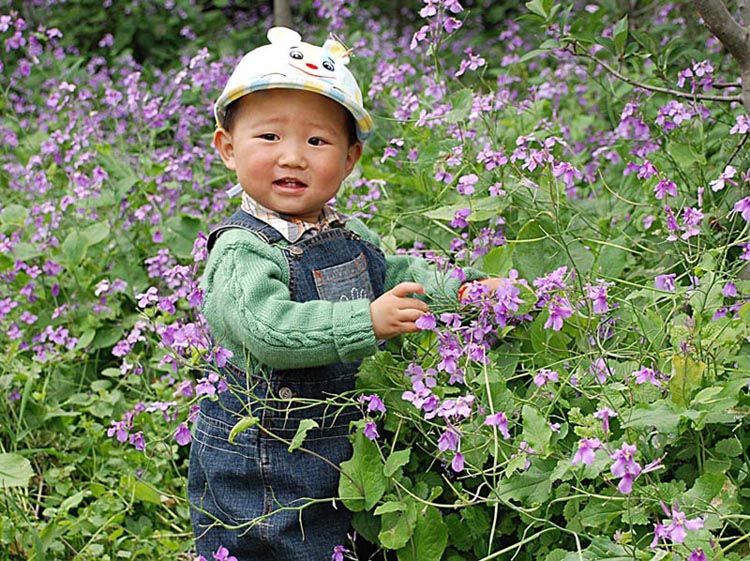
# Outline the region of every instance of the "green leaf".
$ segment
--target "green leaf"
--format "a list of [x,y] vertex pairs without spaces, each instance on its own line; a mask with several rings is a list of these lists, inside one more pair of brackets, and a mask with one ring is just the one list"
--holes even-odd
[[473,105],[474,93],[471,89],[465,88],[454,94],[451,100],[452,108],[444,117],[445,121],[449,123],[457,123],[467,118],[471,111]]
[[188,260],[191,256],[192,249],[199,232],[208,226],[202,221],[192,216],[173,216],[164,221],[162,233],[164,237],[164,243],[168,245],[176,257]]
[[[521,473],[517,473],[499,483],[495,491],[498,499],[502,501],[515,500],[529,506],[542,503],[549,499],[551,490],[552,482],[550,475],[551,471],[550,467],[554,468],[555,462],[550,466],[548,462],[536,461],[532,460],[532,464],[529,470]],[[541,463],[542,468],[538,467]]]
[[7,225],[23,226],[29,210],[25,207],[17,204],[11,204],[4,208],[0,214],[0,224]]
[[523,439],[527,441],[536,452],[542,454],[546,452],[552,435],[552,431],[549,426],[545,418],[534,408],[528,405],[522,406],[523,430]]
[[397,555],[399,561],[440,561],[446,548],[448,536],[448,529],[442,518],[440,511],[434,507],[429,506],[420,512],[416,519],[416,526],[410,544],[399,550]]
[[34,473],[30,463],[26,458],[18,454],[12,453],[0,453],[0,488],[21,487],[26,487]]
[[379,515],[395,512],[402,512],[407,510],[407,505],[402,502],[390,501],[381,505],[375,509],[374,514]]
[[706,364],[701,361],[696,362],[688,355],[677,354],[672,357],[672,375],[668,385],[671,395],[671,400],[676,404],[682,406],[687,406],[693,393],[700,388],[706,368]]
[[407,464],[410,461],[411,447],[403,450],[395,451],[387,458],[384,469],[384,473],[388,478],[395,474],[397,470]]
[[623,428],[634,428],[649,429],[653,427],[658,427],[661,434],[670,435],[676,434],[681,418],[680,414],[674,411],[667,402],[661,400],[653,404],[638,404],[631,409],[629,413],[622,413],[620,417]]
[[387,549],[396,550],[400,549],[406,545],[414,532],[417,516],[417,510],[416,505],[411,501],[407,501],[405,510],[386,513],[381,518],[381,530],[377,536],[382,546]]
[[233,444],[237,436],[244,431],[250,428],[259,422],[259,419],[253,415],[244,417],[237,422],[232,428],[229,434],[228,439],[229,443]]
[[616,23],[613,33],[613,41],[617,51],[617,53],[621,55],[624,51],[628,36],[628,16],[626,15]]
[[376,444],[365,437],[359,430],[354,437],[352,458],[340,464],[341,472],[338,491],[341,500],[348,509],[354,512],[373,509],[385,492],[388,481],[383,471],[383,464]]
[[544,5],[548,3],[543,0],[531,0],[525,4],[526,7],[530,12],[539,16],[546,20],[550,16],[546,5]]
[[691,165],[696,164],[700,166],[705,166],[707,163],[705,157],[702,153],[696,153],[691,144],[685,144],[677,142],[670,142],[667,147],[666,153],[668,153],[683,170],[687,170]]
[[319,424],[313,419],[302,419],[299,424],[297,431],[288,448],[289,453],[293,451],[301,446],[309,430],[319,427]]
[[490,275],[498,277],[506,277],[512,268],[513,246],[509,245],[505,245],[496,247],[489,251],[484,257],[482,268],[483,271]]
[[63,260],[70,265],[79,265],[84,258],[89,244],[84,234],[79,231],[75,230],[70,232],[63,242],[61,247]]
[[108,238],[110,234],[110,226],[105,222],[98,222],[83,229],[81,232],[86,241],[88,246],[94,245]]

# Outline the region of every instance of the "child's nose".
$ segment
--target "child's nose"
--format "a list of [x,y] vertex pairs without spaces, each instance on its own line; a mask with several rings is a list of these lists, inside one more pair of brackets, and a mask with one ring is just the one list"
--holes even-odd
[[288,145],[279,156],[278,161],[279,165],[283,167],[292,167],[301,168],[305,166],[305,158],[302,150],[297,145]]

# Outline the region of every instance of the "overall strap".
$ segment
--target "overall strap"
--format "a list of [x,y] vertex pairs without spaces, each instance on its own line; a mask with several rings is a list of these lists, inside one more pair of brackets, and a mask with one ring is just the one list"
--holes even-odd
[[244,211],[241,209],[236,211],[233,215],[223,221],[221,225],[212,230],[209,234],[207,242],[207,250],[210,252],[219,237],[228,230],[237,228],[252,232],[257,235],[267,243],[273,244],[283,239],[282,234],[269,225]]

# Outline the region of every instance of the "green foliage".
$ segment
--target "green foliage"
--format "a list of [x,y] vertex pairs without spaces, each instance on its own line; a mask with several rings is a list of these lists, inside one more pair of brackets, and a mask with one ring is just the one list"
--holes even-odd
[[[352,428],[353,456],[341,465],[338,503],[352,511],[357,533],[398,561],[686,559],[700,547],[709,559],[750,560],[747,433],[750,408],[750,283],[747,272],[748,222],[737,207],[748,194],[747,132],[738,132],[741,106],[706,98],[694,64],[710,61],[718,81],[732,82],[736,71],[687,7],[605,2],[581,6],[549,0],[533,0],[438,14],[464,23],[448,33],[444,20],[411,50],[412,35],[431,20],[418,14],[424,3],[361,5],[344,22],[342,5],[327,2],[329,21],[321,21],[311,1],[297,4],[297,17],[314,22],[304,37],[322,37],[330,26],[357,48],[351,65],[369,88],[377,132],[340,197],[340,206],[365,213],[390,250],[418,251],[423,245],[455,265],[481,268],[519,298],[513,311],[493,320],[494,338],[486,347],[446,325],[409,336],[362,363],[357,393],[382,398],[387,413],[369,413]],[[207,380],[216,348],[204,335],[196,297],[201,258],[196,239],[230,211],[223,189],[233,180],[212,152],[211,105],[239,50],[258,43],[269,16],[264,6],[242,11],[231,3],[177,1],[172,9],[153,2],[22,3],[24,48],[9,48],[15,28],[2,31],[5,48],[0,81],[0,280],[0,399],[0,559],[190,559],[191,537],[185,494],[187,447],[176,438],[196,402],[196,382]],[[414,366],[436,371],[430,393],[442,404],[463,399],[470,415],[434,414],[406,398]],[[680,540],[653,540],[655,524],[667,524],[676,509],[704,523]],[[624,493],[612,459],[626,445],[636,446],[631,458],[642,468]],[[438,303],[432,313],[461,313],[464,328],[484,322],[480,304]],[[447,333],[460,338],[462,379],[451,381],[444,352]],[[572,462],[585,439],[599,442],[585,461]],[[288,448],[301,449],[312,423],[303,423]],[[234,426],[232,440],[259,419],[247,417]],[[381,438],[366,438],[365,422],[377,423]],[[738,172],[714,189],[729,165]],[[449,428],[461,444],[443,445]],[[655,195],[673,181],[677,194]],[[112,46],[98,47],[107,32],[113,35]],[[471,69],[470,52],[486,59]],[[554,304],[570,312],[554,320]],[[591,293],[605,290],[606,308]],[[455,218],[466,208],[465,226]]]

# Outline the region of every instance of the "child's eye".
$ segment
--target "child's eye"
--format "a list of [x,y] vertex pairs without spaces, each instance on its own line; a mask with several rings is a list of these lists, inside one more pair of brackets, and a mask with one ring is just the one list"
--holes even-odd
[[279,136],[273,133],[264,133],[266,134],[261,134],[260,137],[261,139],[269,141],[273,141],[278,140]]
[[313,137],[308,140],[308,143],[314,146],[321,146],[325,144],[324,140],[318,137]]

